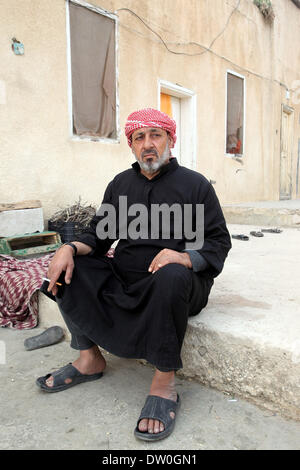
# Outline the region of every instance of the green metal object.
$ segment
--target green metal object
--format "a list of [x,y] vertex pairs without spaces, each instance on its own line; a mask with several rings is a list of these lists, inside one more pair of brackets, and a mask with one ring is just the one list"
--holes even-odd
[[61,240],[60,235],[56,232],[45,231],[45,232],[34,233],[9,237],[7,237],[0,239],[0,254],[4,254],[19,258],[24,258],[41,254],[45,254],[57,250],[62,243]]

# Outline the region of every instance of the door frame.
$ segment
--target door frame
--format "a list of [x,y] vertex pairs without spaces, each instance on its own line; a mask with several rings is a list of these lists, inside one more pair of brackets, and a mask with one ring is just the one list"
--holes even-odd
[[197,96],[195,92],[186,88],[162,79],[158,79],[158,109],[160,109],[160,96],[161,92],[181,99],[181,153],[182,151],[181,159],[183,162],[183,166],[187,166],[191,169],[195,170],[196,169],[197,129]]
[[[293,143],[293,126],[292,117],[295,109],[285,104],[282,104],[281,109],[281,123],[280,146],[280,151],[279,174],[279,200],[288,200],[292,198],[292,165]],[[283,140],[283,113],[287,114],[289,122],[288,123],[288,134],[286,137],[288,140],[287,144],[288,146],[287,153],[287,157],[288,173],[289,177],[288,192],[283,194],[281,189],[282,187],[282,175],[281,171],[282,167],[282,162]]]

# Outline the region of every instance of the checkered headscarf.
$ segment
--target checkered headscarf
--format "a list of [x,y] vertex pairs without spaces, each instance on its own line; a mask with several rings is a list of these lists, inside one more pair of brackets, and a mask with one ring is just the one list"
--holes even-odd
[[161,128],[170,133],[171,137],[172,137],[175,145],[176,139],[176,122],[166,114],[156,109],[150,108],[139,110],[134,112],[129,115],[125,127],[125,134],[128,140],[128,143],[131,148],[132,144],[132,134],[135,130],[146,127],[152,127]]

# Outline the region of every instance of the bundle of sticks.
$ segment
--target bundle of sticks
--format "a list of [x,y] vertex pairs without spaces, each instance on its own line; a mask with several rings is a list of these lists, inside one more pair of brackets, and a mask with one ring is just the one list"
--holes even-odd
[[81,198],[79,198],[78,202],[64,209],[58,211],[48,220],[53,224],[62,225],[68,222],[76,222],[83,226],[87,226],[92,218],[96,214],[96,209],[91,205],[81,204]]

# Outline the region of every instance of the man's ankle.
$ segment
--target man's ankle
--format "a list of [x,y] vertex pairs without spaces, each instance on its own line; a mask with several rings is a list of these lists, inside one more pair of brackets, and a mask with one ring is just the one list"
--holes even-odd
[[155,372],[154,377],[153,379],[163,383],[164,382],[168,383],[172,381],[175,381],[175,373],[174,369],[173,371],[164,372],[158,369],[156,369]]
[[156,395],[164,397],[162,398],[167,398],[176,400],[177,394],[175,388],[175,372],[173,371],[167,372],[163,372],[156,369],[151,385],[150,390],[150,395]]

